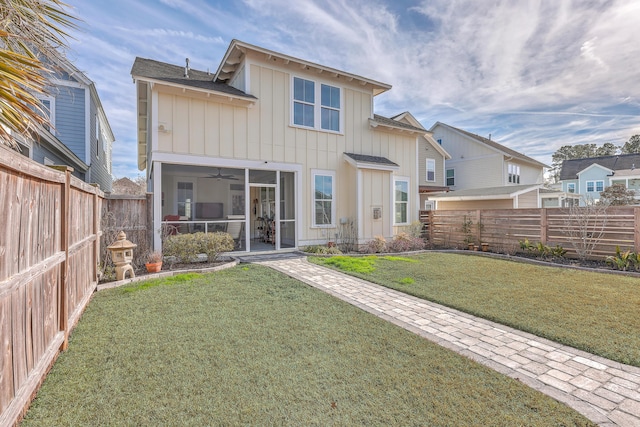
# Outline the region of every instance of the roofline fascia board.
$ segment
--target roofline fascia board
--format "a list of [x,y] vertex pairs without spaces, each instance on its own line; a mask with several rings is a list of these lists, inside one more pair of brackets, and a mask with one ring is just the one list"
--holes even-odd
[[151,89],[153,90],[155,85],[164,85],[170,87],[182,89],[205,94],[210,94],[224,98],[230,98],[248,102],[253,105],[258,101],[255,97],[245,97],[223,92],[199,88],[191,86],[181,84],[177,83],[168,82],[161,80],[144,77],[137,76],[133,76],[134,83],[141,81],[147,82],[152,85]]
[[48,133],[46,129],[42,128],[38,133],[38,137],[48,142],[51,147],[57,152],[57,154],[67,158],[73,163],[72,167],[77,170],[84,173],[89,169],[89,165],[81,159],[74,153],[65,145],[58,139],[54,136]]
[[[616,171],[601,165],[597,163],[592,163],[592,164],[576,173],[576,174],[579,178],[581,174],[582,174],[590,169],[595,168],[597,167],[606,171],[610,174],[612,174]],[[613,175],[608,175],[611,176]]]
[[243,48],[272,57],[276,57],[285,61],[297,63],[301,65],[319,70],[325,72],[343,76],[352,79],[357,80],[365,84],[369,84],[380,89],[376,91],[374,88],[374,97],[391,89],[391,85],[350,73],[294,57],[254,45],[235,39],[233,39],[230,44],[214,76],[214,81],[218,80],[226,62],[235,48],[241,49]]

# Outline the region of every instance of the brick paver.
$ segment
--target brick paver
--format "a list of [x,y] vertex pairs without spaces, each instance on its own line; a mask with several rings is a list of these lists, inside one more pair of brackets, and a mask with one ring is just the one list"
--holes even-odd
[[609,360],[520,331],[417,298],[307,262],[305,257],[290,256],[252,258],[251,262],[261,263],[288,275],[415,333],[524,383],[570,406],[601,426],[640,426],[640,369]]

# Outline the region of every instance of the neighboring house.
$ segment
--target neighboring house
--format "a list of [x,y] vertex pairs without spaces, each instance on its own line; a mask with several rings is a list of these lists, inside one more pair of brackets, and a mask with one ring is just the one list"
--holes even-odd
[[143,196],[146,194],[146,186],[137,183],[126,177],[124,177],[113,181],[111,195],[120,195]]
[[[417,157],[418,161],[418,177],[420,200],[419,209],[424,210],[430,210],[435,208],[433,201],[428,200],[428,195],[437,192],[450,191],[445,174],[445,161],[452,158],[447,151],[433,139],[432,133],[425,129],[424,135],[418,136],[419,140]],[[410,112],[405,112],[401,114],[393,117],[392,119],[412,125],[412,126],[424,129],[421,124]]]
[[73,175],[88,183],[97,183],[102,191],[110,192],[112,184],[112,145],[114,137],[101,103],[94,83],[66,59],[62,61],[54,67],[53,76],[49,78],[51,85],[46,96],[39,96],[44,111],[48,115],[53,126],[42,126],[32,141],[22,141],[20,148],[23,154],[44,165],[65,165],[73,168]]
[[539,190],[543,185],[544,171],[547,165],[491,140],[437,121],[431,128],[432,137],[452,158],[445,160],[445,184],[451,192],[428,195],[429,200],[436,203],[436,209],[449,209],[530,208],[541,207],[541,201]]
[[614,184],[623,184],[627,189],[635,191],[639,200],[640,197],[640,163],[640,154],[632,154],[564,160],[560,172],[560,182],[562,186],[562,191],[579,195],[582,206],[589,200],[596,202],[600,199],[600,193],[606,188]]
[[161,248],[161,232],[173,232],[177,224],[180,232],[227,230],[239,222],[243,230],[237,237],[237,251],[279,250],[352,238],[362,244],[377,236],[391,238],[418,218],[418,139],[426,133],[423,128],[373,114],[374,97],[390,89],[390,85],[242,42],[233,40],[214,74],[181,66],[136,57],[131,73],[136,84],[139,168],[147,171],[153,197],[154,247]]

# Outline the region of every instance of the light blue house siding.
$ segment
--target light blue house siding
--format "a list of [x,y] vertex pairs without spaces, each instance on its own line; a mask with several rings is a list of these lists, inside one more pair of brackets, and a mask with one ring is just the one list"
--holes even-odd
[[562,190],[566,192],[571,192],[571,183],[575,186],[575,193],[581,195],[580,205],[584,205],[586,200],[591,200],[596,201],[600,199],[600,194],[606,187],[610,186],[610,178],[611,171],[608,169],[594,163],[593,165],[585,169],[578,174],[578,179],[566,180],[562,181]]
[[[68,161],[52,151],[46,146],[42,144],[34,144],[33,151],[32,159],[42,164],[64,165],[68,164]],[[73,169],[72,175],[84,181],[85,179],[85,173],[84,173],[76,168]]]
[[64,86],[56,86],[54,93],[55,99],[55,135],[82,160],[88,163],[86,156],[85,139],[85,91],[89,89]]
[[96,99],[92,94],[90,102],[90,112],[89,116],[90,124],[90,135],[89,135],[91,158],[91,182],[99,184],[102,191],[111,192],[112,188],[111,161],[111,145],[107,139],[105,134],[106,126],[103,119],[100,114]]

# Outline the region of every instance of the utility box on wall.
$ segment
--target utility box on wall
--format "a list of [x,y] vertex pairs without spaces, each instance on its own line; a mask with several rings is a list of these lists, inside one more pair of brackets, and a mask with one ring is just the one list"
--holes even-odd
[[378,206],[374,206],[373,208],[372,206],[372,214],[373,220],[378,220],[382,219],[382,207]]

